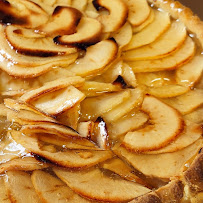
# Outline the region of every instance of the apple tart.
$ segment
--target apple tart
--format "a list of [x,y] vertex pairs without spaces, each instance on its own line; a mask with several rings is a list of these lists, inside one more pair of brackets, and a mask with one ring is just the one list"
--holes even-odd
[[176,202],[186,202],[199,203],[203,201],[203,140],[202,136],[203,116],[203,23],[190,10],[179,3],[171,0],[29,0],[0,0],[0,83],[1,91],[0,116],[1,120],[0,155],[0,202],[5,203],[15,202],[19,203],[94,202],[165,203]]

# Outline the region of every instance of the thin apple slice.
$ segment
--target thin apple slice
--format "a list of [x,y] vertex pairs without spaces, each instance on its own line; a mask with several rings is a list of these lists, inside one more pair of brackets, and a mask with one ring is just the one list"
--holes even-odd
[[3,203],[11,203],[11,201],[9,199],[8,195],[4,182],[3,177],[0,177],[0,189],[1,187],[0,194],[0,202]]
[[92,2],[93,1],[88,1],[87,4],[85,11],[85,13],[88,17],[96,19],[94,18],[97,18],[99,15],[99,13],[94,6]]
[[84,101],[85,96],[83,93],[73,86],[69,86],[69,87],[47,94],[44,96],[42,96],[34,101],[33,103],[32,101],[32,105],[44,112],[50,114],[48,115],[52,115],[56,116],[70,109],[75,105],[76,105],[82,101],[83,99]]
[[201,55],[197,55],[188,63],[187,64],[180,67],[176,70],[176,82],[181,85],[190,86],[190,87],[195,85],[199,80],[202,76],[203,70],[203,56]]
[[178,138],[166,146],[158,150],[152,151],[147,152],[147,154],[153,154],[168,153],[177,151],[189,146],[190,145],[197,141],[197,140],[201,138],[203,132],[202,131],[201,125],[196,124],[188,122],[185,123],[187,124],[185,128],[185,129]]
[[182,199],[184,195],[184,186],[183,182],[182,182],[179,180],[172,180],[171,182],[166,185],[161,187],[154,192],[158,195],[162,202],[166,203],[169,202],[180,202]]
[[72,0],[71,3],[71,7],[78,9],[76,10],[84,11],[87,5],[88,1],[89,0],[85,0],[81,2],[80,0]]
[[195,52],[195,44],[193,40],[189,37],[188,36],[184,43],[180,48],[180,49],[168,56],[161,59],[144,60],[134,61],[127,61],[128,65],[132,68],[135,73],[144,72],[154,72],[158,71],[171,70],[176,69],[188,62],[194,56]]
[[185,120],[189,120],[191,122],[200,124],[203,123],[203,116],[202,118],[203,112],[203,107],[199,107],[201,108],[196,109],[190,113],[185,115],[184,118]]
[[108,131],[109,135],[112,140],[118,140],[122,137],[121,136],[128,132],[134,131],[135,130],[141,127],[148,121],[148,117],[145,113],[141,112],[135,112],[133,111],[126,115],[125,117],[121,118],[115,122],[111,123],[108,123]]
[[21,171],[8,171],[6,174],[5,178],[4,176],[4,181],[10,198],[12,202],[22,202],[31,203],[36,202],[34,203],[39,203],[41,202],[37,194],[34,189],[31,181],[31,177],[28,173]]
[[80,122],[78,125],[77,129],[78,133],[82,136],[81,137],[91,138],[94,128],[94,122],[92,121],[88,121],[86,122]]
[[180,85],[176,85],[176,84],[174,85],[168,85],[157,87],[147,87],[146,92],[150,95],[152,95],[156,97],[163,98],[167,98],[179,96],[189,91],[190,91],[189,87],[185,87]]
[[141,105],[141,104],[143,100],[143,93],[142,89],[138,88],[134,89],[131,89],[130,92],[131,96],[130,97],[127,101],[122,102],[122,103],[111,110],[103,114],[104,119],[108,122],[114,122],[122,117],[128,113],[133,109]]
[[81,195],[90,199],[92,199],[98,201],[119,202],[124,201],[128,201],[136,197],[146,193],[150,191],[148,188],[142,186],[142,185],[121,179],[113,179],[110,177],[106,176],[103,172],[96,168],[90,169],[91,170],[74,171],[70,171],[57,168],[55,168],[54,171],[58,177],[64,181],[72,190]]
[[58,45],[56,45],[51,37],[46,37],[45,35],[36,33],[32,30],[27,29],[23,28],[19,28],[11,25],[5,28],[5,34],[6,38],[13,48],[15,50],[19,53],[26,55],[33,56],[47,57],[48,56],[66,55],[70,54],[75,53],[78,51],[74,48],[66,47]]
[[78,87],[83,85],[81,84],[83,84],[85,80],[82,78],[78,76],[72,76],[74,77],[70,77],[57,79],[56,80],[45,83],[42,87],[37,88],[30,91],[29,91],[22,96],[21,96],[20,100],[28,103],[32,101],[37,99],[38,98],[43,95],[44,96],[45,94],[53,92],[67,87],[71,85]]
[[182,114],[184,115],[189,113],[193,111],[199,107],[203,104],[203,90],[201,89],[195,89],[177,97],[173,98],[164,99],[164,103],[165,102],[169,105],[176,109]]
[[48,173],[43,171],[37,170],[38,171],[34,171],[31,177],[32,182],[37,193],[42,201],[48,203],[54,203],[58,202],[62,203],[66,203],[67,201],[71,203],[77,202],[86,203],[91,201],[86,200],[75,193],[63,182],[59,179],[53,176]]
[[136,60],[151,59],[157,59],[162,58],[169,55],[175,51],[177,51],[182,45],[187,37],[187,34],[186,29],[184,24],[179,21],[173,21],[169,29],[164,33],[155,41],[150,44],[150,46],[148,45],[135,49],[127,51],[128,52],[123,53],[123,56],[124,60],[132,61]]
[[154,11],[153,9],[150,9],[150,14],[146,20],[141,24],[138,26],[132,27],[133,33],[136,33],[141,31],[142,30],[154,21],[155,16]]
[[67,126],[65,126],[61,124],[50,122],[43,122],[45,123],[32,124],[34,125],[30,124],[22,126],[21,131],[22,133],[29,134],[42,133],[54,135],[64,138],[69,137],[77,137],[81,136],[76,131],[71,128]]
[[112,32],[117,30],[122,27],[125,23],[127,19],[128,13],[128,8],[125,3],[121,0],[110,0],[112,1],[104,0],[93,0],[93,4],[97,10],[101,10],[99,9],[103,7],[105,8],[109,11],[109,15],[103,15],[101,14],[96,18],[102,23],[103,27],[103,32]]
[[123,27],[122,27],[117,31],[112,34],[112,37],[115,39],[119,46],[121,48],[128,44],[130,41],[132,37],[132,26],[127,22],[126,22]]
[[57,146],[61,148],[68,149],[75,149],[84,150],[82,149],[89,150],[101,150],[94,143],[89,140],[84,138],[85,137],[75,138],[67,138],[65,139],[51,135],[47,136],[46,134],[40,134],[39,136],[38,134],[38,139],[44,143],[45,144],[49,144]]
[[147,1],[145,0],[135,0],[137,1],[131,0],[124,0],[129,9],[128,20],[133,26],[139,26],[141,24],[149,17],[150,13],[150,8]]
[[98,96],[100,97],[87,98],[82,102],[81,103],[81,119],[85,121],[86,120],[93,119],[103,115],[105,113],[116,107],[116,106],[120,104],[124,101],[128,99],[130,96],[131,95],[129,90],[125,90],[117,93],[107,93],[107,94],[103,96],[104,95]]
[[100,167],[104,169],[109,170],[117,174],[123,178],[130,181],[138,183],[142,185],[146,186],[146,183],[141,179],[133,173],[133,169],[120,159],[116,157],[115,158],[108,160],[103,163],[100,164]]
[[147,126],[139,130],[132,132],[128,132],[125,136],[123,141],[123,145],[127,148],[131,150],[140,152],[156,150],[162,148],[168,144],[180,135],[184,128],[184,123],[180,114],[174,109],[152,96],[145,96],[144,100],[142,104],[141,110],[149,114],[151,121],[151,125],[147,125]]
[[[49,36],[63,35],[66,34],[72,34],[76,32],[76,27],[82,16],[82,13],[78,10],[70,7],[66,7],[58,6],[54,9],[54,11],[49,21],[41,26],[37,28],[40,32],[44,33]],[[66,19],[68,20],[63,20]]]
[[73,72],[77,75],[83,76],[89,76],[93,74],[98,74],[98,72],[104,69],[108,64],[114,60],[117,54],[118,50],[118,46],[115,41],[111,40],[104,40],[88,48],[87,49],[86,55],[82,58],[77,60],[76,63],[73,64],[69,66],[69,70]]
[[110,151],[88,150],[71,150],[67,149],[67,150],[62,149],[62,151],[57,151],[53,152],[47,151],[45,147],[44,149],[40,144],[39,140],[35,137],[23,136],[20,132],[16,131],[12,131],[11,134],[12,138],[18,143],[22,145],[28,150],[33,153],[50,161],[60,166],[66,167],[74,169],[77,169],[90,167],[95,165],[112,157],[112,152]]
[[202,139],[200,139],[196,141],[196,142],[189,146],[181,150],[171,153],[167,153],[151,155],[142,154],[138,154],[127,151],[124,147],[114,147],[114,151],[117,155],[126,160],[136,169],[141,172],[147,176],[160,178],[163,179],[169,179],[170,177],[179,176],[183,169],[187,161],[193,158],[198,152],[202,146]]
[[5,172],[6,171],[13,171],[11,170],[20,171],[31,171],[46,168],[50,167],[49,166],[49,165],[36,160],[35,158],[31,157],[25,157],[21,158],[17,158],[5,163],[0,165],[0,174]]
[[88,46],[95,44],[100,41],[100,39],[102,32],[102,26],[100,22],[94,19],[85,17],[82,17],[76,29],[76,33],[67,35],[59,36],[58,36],[54,38],[54,42],[57,44],[75,46],[80,48],[85,48]]
[[154,10],[155,18],[154,16],[154,21],[145,28],[138,33],[134,35],[133,36],[130,42],[130,43],[123,49],[127,51],[128,50],[134,49],[142,46],[147,45],[151,43],[157,39],[163,33],[169,28],[170,24],[170,18],[168,13]]

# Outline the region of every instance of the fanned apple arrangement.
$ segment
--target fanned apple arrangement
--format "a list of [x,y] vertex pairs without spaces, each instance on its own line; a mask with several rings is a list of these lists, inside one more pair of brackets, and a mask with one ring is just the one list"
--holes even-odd
[[0,115],[1,119],[0,156],[0,202],[34,203],[43,202],[49,203],[64,202],[104,202],[161,203],[187,201],[199,203],[203,198],[203,182],[202,177],[203,153],[201,149],[203,145],[202,132],[203,116],[203,57],[202,53],[203,39],[187,25],[187,19],[178,15],[186,15],[203,27],[202,23],[186,8],[176,2],[157,0],[22,0],[0,0],[0,80],[1,94]]

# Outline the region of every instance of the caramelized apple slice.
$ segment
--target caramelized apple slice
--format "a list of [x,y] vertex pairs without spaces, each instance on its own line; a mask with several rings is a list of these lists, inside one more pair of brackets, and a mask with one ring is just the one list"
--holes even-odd
[[88,0],[81,1],[79,0],[72,0],[71,3],[71,5],[72,7],[78,9],[76,10],[84,11],[87,5],[88,1]]
[[17,158],[5,163],[0,165],[0,174],[6,171],[13,171],[11,170],[20,171],[31,171],[45,168],[49,167],[49,165],[36,160],[35,158],[31,157],[25,157],[21,158]]
[[105,113],[116,107],[116,106],[120,104],[124,101],[128,99],[130,96],[130,92],[129,90],[125,90],[117,93],[108,93],[105,95],[104,96],[102,95],[98,97],[92,98],[87,98],[82,102],[81,103],[81,119],[84,120],[89,120],[89,118],[93,119],[103,115]]
[[78,76],[74,76],[72,77],[62,78],[52,81],[45,83],[42,87],[34,89],[30,91],[29,91],[22,96],[21,96],[20,100],[28,103],[34,100],[35,100],[41,96],[46,94],[52,92],[65,88],[71,85],[73,85],[77,87],[82,85],[83,84],[85,80],[82,78]]
[[195,44],[191,38],[187,37],[187,38],[184,43],[180,48],[180,49],[168,56],[160,59],[145,60],[133,61],[127,61],[127,62],[131,68],[132,66],[132,68],[135,73],[140,72],[151,72],[168,70],[172,70],[177,68],[183,65],[188,62],[192,58],[195,53]]
[[96,20],[91,18],[90,18],[85,17],[81,18],[80,22],[77,27],[76,32],[76,33],[68,35],[59,36],[54,38],[54,42],[57,44],[68,45],[85,48],[86,47],[97,43],[98,42],[99,42],[102,31],[102,27],[99,21]]
[[132,28],[133,32],[134,33],[135,33],[139,32],[153,22],[155,17],[154,10],[152,9],[150,9],[150,14],[146,20],[141,24],[138,26],[136,26]]
[[28,173],[21,171],[8,171],[6,174],[4,181],[10,198],[12,202],[23,202],[32,203],[34,202],[39,203],[41,202],[37,194],[34,189],[32,184],[30,175]]
[[109,11],[109,15],[103,15],[101,14],[96,18],[102,23],[103,27],[103,32],[112,32],[117,30],[122,27],[125,23],[127,19],[128,13],[128,9],[125,3],[121,0],[110,0],[112,1],[104,0],[93,0],[93,4],[97,10],[101,10],[99,9],[103,7],[105,8]]
[[67,7],[57,6],[54,11],[49,21],[41,26],[37,28],[40,32],[44,33],[49,36],[69,34],[72,34],[76,32],[76,28],[78,23],[79,22],[82,15],[82,14],[79,10],[69,7]]
[[45,123],[34,124],[30,124],[22,126],[21,131],[22,132],[26,134],[44,133],[46,133],[58,136],[63,138],[70,137],[75,137],[73,136],[79,137],[80,135],[75,131],[69,127],[67,126],[62,125],[57,123],[49,122],[43,122]]
[[64,181],[72,190],[83,196],[97,201],[118,202],[124,201],[128,201],[136,197],[146,193],[150,191],[149,189],[140,185],[139,184],[124,180],[125,179],[113,179],[110,177],[106,176],[103,172],[96,168],[94,168],[89,170],[75,171],[70,171],[57,168],[55,168],[54,171],[58,177]]
[[157,11],[155,10],[154,12],[155,16],[154,21],[145,28],[140,32],[134,35],[133,36],[130,42],[124,49],[124,50],[128,50],[140,47],[151,43],[156,40],[159,36],[167,30],[170,25],[170,18],[168,14],[169,13]]
[[156,203],[154,202],[158,203],[162,203],[160,199],[156,193],[155,192],[152,192],[148,193],[144,195],[138,197],[129,202],[130,203],[143,203],[141,202],[145,203],[149,203],[153,202]]
[[120,139],[121,135],[123,135],[128,132],[133,131],[143,126],[148,120],[148,116],[142,112],[133,112],[135,111],[131,112],[122,118],[118,119],[117,121],[112,123],[108,123],[108,132],[111,139],[116,140]]
[[82,137],[91,138],[94,128],[94,122],[90,121],[86,121],[88,122],[80,122],[78,125],[77,132],[78,130],[78,132],[81,136]]
[[196,56],[188,63],[187,64],[180,67],[176,70],[176,80],[178,84],[188,86],[194,86],[199,80],[202,76],[203,70],[203,56],[201,55],[197,55],[199,56]]
[[185,129],[178,138],[166,146],[158,150],[152,151],[147,152],[147,154],[156,154],[165,153],[174,152],[182,149],[186,147],[187,147],[195,142],[200,138],[201,138],[202,132],[201,125],[196,124],[188,122],[185,123],[187,124],[185,128]]
[[59,202],[63,203],[67,202],[67,201],[71,203],[78,202],[84,203],[89,202],[89,201],[82,198],[71,190],[66,184],[57,178],[53,176],[46,172],[38,170],[39,171],[34,171],[31,177],[32,182],[37,193],[42,201],[45,202],[54,203]]
[[184,123],[182,119],[180,114],[174,109],[152,96],[145,96],[141,109],[142,110],[147,113],[148,113],[151,119],[151,125],[147,125],[146,127],[136,131],[132,132],[128,132],[125,136],[123,141],[123,145],[127,148],[134,151],[138,151],[141,152],[154,150],[159,149],[165,146],[172,141],[178,136],[179,136],[182,131],[184,128]]
[[44,112],[50,114],[48,115],[52,115],[56,116],[70,109],[75,105],[81,102],[85,97],[85,96],[83,93],[73,86],[69,86],[69,87],[47,94],[44,96],[42,96],[31,103],[37,108]]
[[193,111],[197,108],[201,106],[203,103],[203,90],[201,89],[194,89],[184,94],[174,98],[164,99],[164,103],[165,102],[169,105],[176,109],[181,113],[184,115],[189,113]]
[[200,124],[203,123],[203,116],[202,118],[203,112],[203,107],[199,107],[201,108],[195,109],[196,110],[190,113],[185,115],[184,118],[185,120],[189,120],[191,122]]
[[142,179],[141,179],[133,173],[133,169],[121,160],[122,159],[117,158],[113,158],[113,159],[108,160],[103,163],[100,164],[101,168],[112,171],[113,172],[117,174],[123,178],[130,181],[138,183],[142,185],[146,186],[146,185]]
[[123,55],[124,60],[134,61],[135,60],[151,59],[155,59],[162,58],[169,55],[175,51],[179,49],[184,42],[187,36],[186,33],[186,29],[183,23],[182,23],[178,21],[174,21],[171,25],[169,29],[158,39],[149,45],[148,45],[135,49],[125,52]]
[[108,64],[114,60],[117,54],[118,48],[117,44],[112,40],[104,40],[88,48],[87,49],[86,55],[82,58],[77,60],[76,63],[73,64],[69,66],[69,70],[73,72],[77,75],[83,76],[88,76],[96,74],[98,74],[98,72],[104,69]]
[[143,98],[143,93],[142,89],[138,88],[130,90],[130,94],[131,94],[130,98],[114,108],[103,115],[104,119],[109,122],[114,122],[122,117],[128,113],[133,109],[137,107],[142,104]]
[[0,202],[3,203],[10,203],[11,201],[9,199],[8,195],[4,182],[3,177],[1,177],[0,180],[0,189],[1,187],[0,194]]
[[171,177],[175,176],[179,176],[182,171],[184,167],[186,162],[194,157],[198,152],[202,146],[202,139],[200,139],[196,141],[196,142],[189,146],[181,150],[171,153],[167,153],[151,155],[142,154],[138,154],[127,151],[124,147],[114,148],[114,152],[118,155],[125,158],[133,167],[141,172],[147,176],[160,178],[163,179],[168,179]]
[[150,13],[150,8],[147,1],[145,0],[135,0],[137,1],[131,0],[124,0],[129,9],[128,20],[133,26],[137,26],[141,24],[149,17]]
[[19,53],[26,55],[32,56],[36,56],[45,57],[49,56],[66,55],[74,53],[77,51],[75,48],[66,47],[58,45],[56,45],[51,37],[47,37],[41,34],[34,33],[32,30],[29,30],[24,28],[20,28],[10,25],[5,28],[5,34],[6,38],[14,49]]
[[36,137],[32,136],[33,137],[27,136],[23,136],[20,132],[16,131],[12,131],[11,134],[12,138],[18,143],[22,145],[28,150],[33,153],[50,161],[60,166],[69,167],[67,168],[77,169],[90,167],[95,165],[112,157],[112,155],[111,151],[86,150],[73,150],[65,149],[67,150],[62,149],[62,151],[56,151],[56,148],[53,146],[55,150],[51,152],[46,150],[46,147],[41,146],[39,141]]
[[178,85],[164,85],[166,86],[154,87],[147,87],[146,91],[147,93],[156,97],[162,98],[166,98],[179,96],[191,90],[187,87],[182,86]]

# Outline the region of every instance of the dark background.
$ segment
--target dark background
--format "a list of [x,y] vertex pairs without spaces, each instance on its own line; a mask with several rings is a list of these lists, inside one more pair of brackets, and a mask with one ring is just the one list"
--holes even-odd
[[203,20],[203,0],[179,0],[179,2],[180,2],[184,5],[192,9],[192,11],[196,14]]

